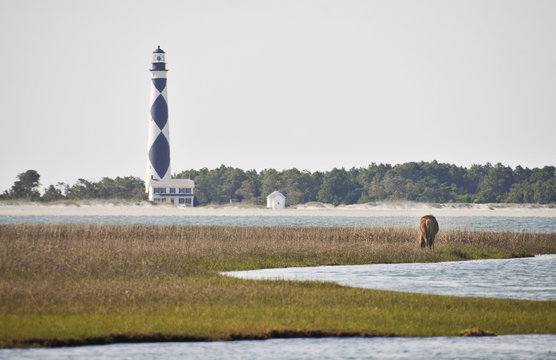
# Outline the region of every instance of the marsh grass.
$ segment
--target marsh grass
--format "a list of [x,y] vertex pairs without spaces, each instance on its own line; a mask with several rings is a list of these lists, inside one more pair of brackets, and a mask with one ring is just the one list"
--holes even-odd
[[442,231],[437,239],[435,252],[418,248],[416,230],[404,228],[328,228],[282,227],[48,225],[1,225],[0,230],[0,346],[15,346],[98,343],[139,339],[210,340],[322,334],[396,335],[413,336],[456,335],[464,329],[479,327],[498,334],[523,333],[556,333],[556,302],[543,302],[461,298],[358,289],[314,282],[254,281],[234,279],[219,275],[220,271],[273,267],[348,264],[446,261],[467,259],[513,257],[556,252],[556,234]]

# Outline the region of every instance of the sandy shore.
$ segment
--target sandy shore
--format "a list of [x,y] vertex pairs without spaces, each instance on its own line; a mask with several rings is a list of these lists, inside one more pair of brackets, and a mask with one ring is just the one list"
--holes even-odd
[[154,205],[148,202],[107,202],[83,201],[81,202],[64,202],[48,204],[28,203],[0,202],[0,216],[39,216],[43,215],[68,216],[119,216],[123,215],[134,216],[352,216],[365,217],[388,216],[420,216],[431,213],[437,216],[498,216],[521,217],[531,216],[556,218],[556,207],[536,205],[476,204],[450,204],[398,203],[368,204],[343,206],[335,207],[329,204],[311,203],[281,210],[273,210],[264,208],[223,206],[219,207],[200,207],[190,208],[166,205]]

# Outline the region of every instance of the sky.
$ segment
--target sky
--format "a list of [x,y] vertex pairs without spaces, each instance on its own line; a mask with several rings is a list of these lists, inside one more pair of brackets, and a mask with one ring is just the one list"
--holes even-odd
[[139,0],[0,0],[0,100],[2,137],[0,141],[0,193],[10,188],[18,174],[30,169],[38,170],[43,188],[61,181],[73,185],[79,177],[97,182],[104,177],[131,176],[146,177],[150,83],[150,60],[158,45],[167,53],[171,169],[174,174],[187,169],[216,168],[222,164],[249,170],[297,168],[310,171],[367,166],[372,163],[398,164],[413,161],[435,161],[467,167],[487,163],[534,168],[556,163],[556,1],[528,0],[421,0],[202,0]]

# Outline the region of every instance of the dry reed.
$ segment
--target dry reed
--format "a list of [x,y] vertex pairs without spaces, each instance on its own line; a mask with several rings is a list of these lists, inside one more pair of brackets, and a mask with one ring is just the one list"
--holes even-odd
[[[0,301],[20,297],[21,301],[61,301],[79,298],[86,299],[93,297],[127,299],[131,291],[124,284],[134,281],[133,294],[161,298],[173,297],[180,279],[197,277],[222,271],[253,268],[334,264],[389,263],[398,262],[423,262],[477,258],[522,256],[556,252],[556,234],[533,234],[445,231],[441,233],[434,252],[420,249],[417,244],[417,233],[414,229],[400,228],[325,228],[182,226],[108,226],[86,225],[2,225],[0,232]],[[199,289],[188,289],[190,293]]]

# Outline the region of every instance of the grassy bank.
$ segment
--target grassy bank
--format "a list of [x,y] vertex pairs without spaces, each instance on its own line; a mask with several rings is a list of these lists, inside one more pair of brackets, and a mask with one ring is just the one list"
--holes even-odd
[[0,346],[63,345],[130,341],[181,340],[214,340],[292,336],[353,335],[371,336],[378,335],[421,336],[454,335],[467,328],[482,328],[498,334],[535,333],[556,333],[556,301],[547,302],[462,298],[366,290],[313,282],[255,281],[234,279],[218,275],[218,271],[272,267],[344,264],[442,261],[481,258],[497,258],[556,252],[556,234],[530,234],[441,231],[434,253],[418,249],[416,229],[362,228],[219,227],[139,226],[87,226],[1,225],[0,230]]

